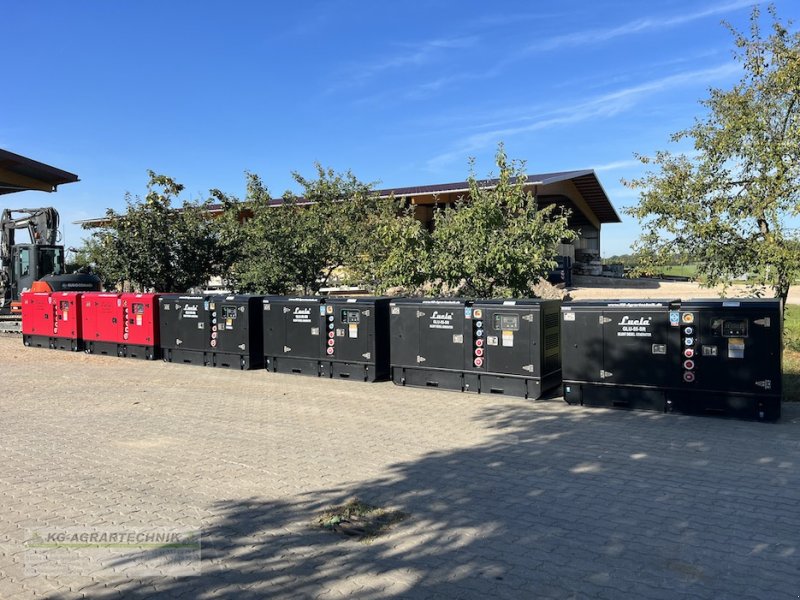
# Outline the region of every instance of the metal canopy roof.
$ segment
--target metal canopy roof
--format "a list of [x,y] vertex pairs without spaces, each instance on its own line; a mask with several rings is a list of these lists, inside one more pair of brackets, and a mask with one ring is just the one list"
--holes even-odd
[[[600,223],[617,223],[621,221],[593,170],[569,171],[527,175],[526,187],[539,187],[569,181],[573,183],[586,203],[596,216]],[[391,195],[397,197],[406,197],[433,196],[444,194],[465,193],[469,191],[468,181],[462,182],[380,190],[376,193],[385,198]],[[497,185],[498,179],[479,180],[479,187],[484,188],[491,188]],[[547,194],[548,190],[537,190],[537,193]]]
[[[571,182],[600,223],[617,223],[621,221],[593,170],[578,170],[559,172],[527,175],[526,186],[532,189],[535,185],[537,195],[551,195],[553,191],[546,189],[548,185],[564,182]],[[384,189],[374,191],[380,197],[415,198],[420,199],[425,198],[430,199],[440,195],[452,198],[452,195],[464,194],[469,191],[468,181],[410,187]],[[108,222],[107,216],[74,222],[87,227],[100,226]],[[491,188],[497,185],[498,179],[479,180],[480,188]],[[209,205],[209,212],[221,212],[222,205]],[[274,206],[283,205],[283,199],[275,198],[269,202]],[[297,203],[301,205],[311,203],[302,198],[296,198]],[[547,204],[553,201],[542,197],[543,203]]]
[[0,149],[0,194],[6,194],[23,191],[34,190],[49,192],[55,191],[58,185],[76,182],[80,179],[76,175],[8,151]]

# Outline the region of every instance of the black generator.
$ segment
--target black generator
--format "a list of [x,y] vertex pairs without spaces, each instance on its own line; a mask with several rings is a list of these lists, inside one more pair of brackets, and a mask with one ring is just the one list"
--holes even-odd
[[680,388],[669,392],[667,400],[668,409],[691,414],[719,414],[748,419],[777,420],[781,413],[782,385],[783,311],[781,301],[776,299],[755,299],[701,300],[682,301],[679,316],[680,343],[682,350]]
[[327,347],[328,332],[335,332],[335,324],[327,321],[324,299],[319,297],[301,297],[265,296],[262,301],[264,367],[271,372],[293,373],[320,377],[320,360]]
[[781,386],[782,310],[779,300],[608,300],[575,302],[562,306],[562,354],[564,397],[570,404],[701,414],[718,414],[750,419],[773,420],[780,417]]
[[[459,300],[413,298],[400,298],[390,301],[390,328],[391,348],[390,359],[393,383],[400,385],[440,388],[461,391],[465,390],[464,372],[467,361],[472,362],[472,352],[468,339],[465,344],[465,331],[471,329],[472,310],[467,301]],[[469,328],[465,326],[469,316]]]
[[355,298],[335,297],[327,297],[324,304],[325,340],[324,353],[320,358],[320,374],[324,377],[352,379],[371,382],[389,378],[389,298],[377,297],[359,297]]
[[244,370],[263,367],[262,296],[240,295],[214,295],[208,297],[211,325],[211,331],[208,340],[208,362],[211,366]]
[[504,394],[538,399],[544,391],[560,384],[560,340],[559,315],[560,301],[528,300],[457,300],[408,298],[393,300],[390,305],[391,363],[393,383],[400,385],[441,388],[468,392]]
[[[543,392],[561,385],[560,313],[561,304],[560,300],[522,299],[518,300],[477,300],[471,303],[471,325],[464,334],[468,337],[471,354],[464,375],[465,391],[476,391],[480,393],[504,394],[534,399],[539,398]],[[469,309],[465,311],[469,322]]]
[[196,295],[164,294],[159,296],[159,315],[160,341],[162,349],[162,357],[165,362],[174,362],[204,366],[209,365],[211,360],[209,341],[211,337],[212,317],[208,296]]

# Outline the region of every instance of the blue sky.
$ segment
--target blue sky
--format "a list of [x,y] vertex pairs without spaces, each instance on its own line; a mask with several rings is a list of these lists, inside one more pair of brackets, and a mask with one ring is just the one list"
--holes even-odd
[[[32,192],[0,197],[3,207],[54,205],[62,214],[67,246],[79,245],[86,232],[68,223],[123,207],[125,192],[144,195],[148,168],[173,177],[186,186],[185,198],[202,199],[212,187],[242,197],[246,170],[260,174],[275,196],[292,187],[291,170],[312,175],[315,161],[385,187],[422,185],[465,180],[471,156],[481,177],[491,173],[497,142],[504,141],[510,157],[526,160],[528,173],[594,168],[624,223],[603,228],[603,255],[625,252],[638,233],[637,223],[621,212],[637,198],[619,182],[642,173],[632,155],[669,148],[668,135],[691,124],[709,87],[729,87],[736,81],[739,67],[732,59],[732,36],[721,24],[722,19],[745,31],[753,2],[669,0],[654,2],[565,0],[559,3],[454,1],[401,3],[341,1],[318,2],[88,1],[80,2],[4,2],[4,88],[0,96],[0,147],[79,174],[81,180],[50,195]],[[781,0],[775,3],[783,20],[800,16],[800,2]]]

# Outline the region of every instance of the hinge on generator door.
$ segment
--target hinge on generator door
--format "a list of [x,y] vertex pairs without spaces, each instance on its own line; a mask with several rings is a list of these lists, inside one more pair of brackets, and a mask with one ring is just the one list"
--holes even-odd
[[601,315],[600,317],[599,315],[599,324],[604,325],[602,324],[608,323],[612,321],[612,319],[608,317],[605,317]]
[[417,310],[416,313],[417,318],[421,318],[421,317],[425,316],[425,313],[422,311]]
[[246,345],[245,344],[242,344],[238,345],[238,347],[239,349],[244,351],[246,347]]
[[287,307],[283,307],[283,310],[284,314],[290,312],[291,312],[291,308]]
[[362,314],[367,317],[371,316],[370,315],[370,310],[368,309],[363,311],[362,310]]
[[418,355],[416,358],[416,362],[419,363],[425,362],[426,360],[427,359],[423,357]]
[[366,359],[366,360],[370,360],[371,356],[371,353],[369,352],[367,352],[362,354],[362,357]]
[[613,373],[603,370],[601,370],[600,373],[600,377],[601,379],[608,378],[613,376]]
[[533,372],[534,368],[533,364],[529,364],[522,367],[522,369],[528,372]]
[[284,353],[285,352],[289,352],[291,351],[291,347],[285,346],[283,348]]
[[533,321],[534,317],[532,314],[527,314],[522,316],[522,319],[526,321],[531,322]]
[[771,326],[771,322],[770,317],[763,317],[765,318],[754,320],[754,324],[763,326],[764,327],[768,328]]
[[771,390],[771,380],[764,380],[762,381],[757,381],[756,380],[755,385],[761,387],[766,390]]

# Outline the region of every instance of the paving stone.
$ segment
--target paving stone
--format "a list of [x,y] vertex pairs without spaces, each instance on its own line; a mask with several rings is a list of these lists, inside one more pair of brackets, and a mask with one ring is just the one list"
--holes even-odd
[[[573,407],[558,401],[545,402],[325,380],[257,372],[237,372],[28,349],[16,338],[0,337],[0,371],[7,388],[0,401],[0,598],[226,598],[487,598],[769,598],[794,598],[800,578],[800,515],[800,405],[785,405],[783,421],[771,424]],[[119,572],[110,579],[97,573],[82,578],[68,571],[47,577],[25,575],[31,531],[61,528],[134,530],[159,528],[201,531],[200,573],[182,578],[170,574],[170,563],[161,565],[163,576],[146,578]],[[411,516],[384,536],[366,544],[312,528],[319,511],[353,497],[405,511]],[[146,550],[128,559],[134,564],[156,554]]]

